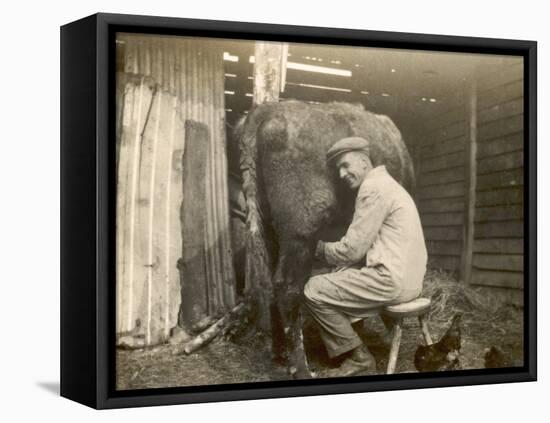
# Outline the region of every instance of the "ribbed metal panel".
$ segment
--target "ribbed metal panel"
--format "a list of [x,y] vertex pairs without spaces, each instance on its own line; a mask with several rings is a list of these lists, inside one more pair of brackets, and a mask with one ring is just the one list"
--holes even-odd
[[[216,313],[235,305],[235,287],[230,238],[227,180],[227,162],[225,148],[223,51],[214,40],[178,37],[165,37],[125,34],[117,34],[117,44],[123,51],[122,58],[124,73],[151,78],[159,87],[159,91],[177,98],[179,119],[182,123],[189,119],[204,123],[210,130],[210,142],[207,149],[206,177],[206,226],[204,234],[206,266],[205,288],[208,293],[208,314]],[[127,315],[118,319],[117,331],[135,330],[135,321],[147,322],[151,320],[152,310],[162,309],[166,322],[174,320],[169,315],[175,301],[179,303],[181,298],[169,298],[175,294],[167,289],[165,295],[152,295],[152,291],[168,286],[152,280],[151,269],[148,276],[144,275],[145,287],[132,271],[124,276],[134,280],[125,282],[123,291],[119,282],[117,315]],[[171,155],[161,154],[169,138],[162,130],[157,141],[146,153],[153,169],[173,168],[173,163],[158,163],[164,160],[176,160]],[[156,232],[167,225],[157,221],[156,215],[151,209],[149,218],[139,224],[152,227],[139,229],[149,233],[152,242],[157,242]],[[146,112],[162,121],[171,117],[160,112],[161,105],[150,98],[150,111],[144,111],[138,102],[140,97],[136,96],[132,108]],[[162,336],[154,336],[146,331],[146,344],[154,343],[167,336],[168,330],[165,325]],[[148,186],[152,187],[159,174],[160,170],[146,175],[152,180]],[[149,247],[148,256],[154,255],[156,249],[162,252],[163,245]],[[144,160],[137,152],[124,160]],[[132,132],[136,137],[143,131],[136,127]],[[179,207],[176,211],[163,210],[166,215],[179,212]],[[183,193],[183,208],[188,200]],[[138,198],[134,198],[133,207],[137,207]],[[126,164],[125,171],[132,169],[132,165]],[[135,177],[139,179],[145,176],[138,172]],[[151,188],[149,195],[158,195]],[[122,120],[124,111],[117,114]],[[127,260],[136,260],[135,255]],[[164,188],[167,196],[171,192]],[[128,212],[123,218],[128,219]],[[118,274],[122,278],[120,268]],[[160,301],[164,304],[155,304]]]

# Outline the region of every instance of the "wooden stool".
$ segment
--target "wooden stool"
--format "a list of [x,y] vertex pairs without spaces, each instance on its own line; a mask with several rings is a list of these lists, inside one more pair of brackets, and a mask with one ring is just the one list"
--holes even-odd
[[405,318],[410,317],[417,317],[419,321],[425,343],[429,345],[433,343],[428,329],[427,320],[427,315],[430,310],[431,304],[431,300],[427,298],[418,298],[409,302],[386,306],[382,308],[381,314],[390,318],[394,323],[391,345],[387,369],[387,374],[393,374],[395,371],[396,364],[399,351],[402,333],[402,323]]

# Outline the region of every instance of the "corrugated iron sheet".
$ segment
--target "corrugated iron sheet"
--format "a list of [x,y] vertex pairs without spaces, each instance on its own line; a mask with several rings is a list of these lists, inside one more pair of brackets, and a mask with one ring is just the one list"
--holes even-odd
[[[208,292],[208,313],[217,313],[235,304],[235,288],[231,252],[227,183],[227,166],[225,150],[223,53],[213,40],[119,34],[116,41],[123,50],[123,68],[126,75],[134,75],[134,80],[122,90],[117,86],[117,132],[119,140],[117,206],[117,329],[119,333],[142,332],[148,345],[167,339],[171,327],[175,326],[180,298],[174,284],[179,285],[175,260],[181,255],[181,228],[175,226],[179,221],[179,204],[193,199],[180,199],[177,163],[181,163],[184,145],[184,123],[186,119],[192,119],[207,125],[211,135],[207,151],[206,178],[206,211],[205,250],[207,265],[205,288]],[[173,251],[179,244],[179,256]]]

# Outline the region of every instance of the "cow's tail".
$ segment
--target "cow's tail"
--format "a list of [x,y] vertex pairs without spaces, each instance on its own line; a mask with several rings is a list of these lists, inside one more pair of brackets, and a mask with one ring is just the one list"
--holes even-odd
[[240,168],[242,176],[242,186],[246,202],[246,222],[245,245],[246,256],[245,263],[245,293],[252,302],[257,325],[262,329],[269,330],[271,325],[270,310],[271,306],[272,288],[271,278],[272,260],[269,250],[265,224],[263,220],[262,203],[263,189],[261,185],[261,169],[258,162],[258,147],[257,143],[258,123],[251,112],[246,121],[242,121],[236,126],[235,133],[239,143],[240,151]]

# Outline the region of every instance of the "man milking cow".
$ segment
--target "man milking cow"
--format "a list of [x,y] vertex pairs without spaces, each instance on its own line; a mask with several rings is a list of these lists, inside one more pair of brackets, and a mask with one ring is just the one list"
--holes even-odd
[[427,252],[418,212],[411,196],[387,171],[384,165],[373,167],[369,154],[369,142],[362,137],[342,138],[326,152],[327,166],[333,167],[337,175],[349,189],[357,192],[353,219],[344,237],[336,242],[318,242],[316,255],[337,268],[333,272],[312,277],[304,287],[305,302],[320,330],[322,339],[331,358],[346,354],[341,366],[331,371],[330,376],[347,376],[376,370],[374,358],[353,328],[352,321],[366,316],[374,309],[383,305],[407,302],[419,296],[426,268]]

